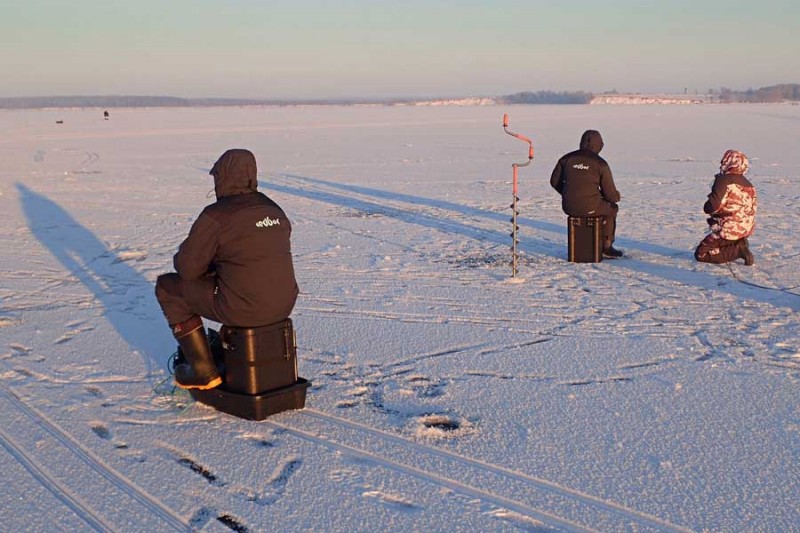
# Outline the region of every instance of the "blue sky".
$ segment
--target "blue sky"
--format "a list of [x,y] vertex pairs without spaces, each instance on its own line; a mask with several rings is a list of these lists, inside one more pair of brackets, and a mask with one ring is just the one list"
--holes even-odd
[[483,1],[251,0],[0,0],[0,96],[142,94],[193,97],[321,98],[416,96],[498,95],[527,90],[561,90],[666,92],[701,91],[722,86],[739,89],[800,81],[800,3],[795,0],[730,1],[644,0],[505,0]]

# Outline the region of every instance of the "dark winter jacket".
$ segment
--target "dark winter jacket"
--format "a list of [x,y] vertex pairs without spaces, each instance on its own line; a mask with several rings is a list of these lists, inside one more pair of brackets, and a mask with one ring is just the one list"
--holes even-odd
[[299,292],[294,273],[290,243],[291,225],[283,210],[272,200],[257,190],[257,173],[255,157],[247,150],[235,149],[226,151],[215,164],[210,173],[214,178],[217,201],[203,209],[174,258],[175,271],[183,278],[191,280],[210,275],[215,277],[215,313],[226,325],[252,327],[274,323],[289,317]]
[[757,208],[757,196],[756,189],[746,177],[740,174],[717,174],[715,178],[711,191],[703,208],[705,213],[711,215],[708,221],[712,231],[724,239],[735,240],[748,237],[753,233]]
[[572,216],[584,216],[593,214],[603,200],[613,203],[619,202],[621,197],[615,186],[610,168],[606,161],[598,155],[603,147],[603,141],[599,132],[594,130],[588,130],[583,133],[580,142],[580,148],[563,156],[557,163],[552,173],[550,182],[552,187],[562,196],[562,208],[565,213]]

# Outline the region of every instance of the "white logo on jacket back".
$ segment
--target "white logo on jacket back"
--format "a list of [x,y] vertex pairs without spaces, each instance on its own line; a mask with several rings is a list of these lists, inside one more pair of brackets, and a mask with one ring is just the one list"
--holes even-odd
[[269,217],[265,217],[265,218],[261,220],[256,223],[256,227],[261,228],[266,227],[270,227],[274,225],[280,225],[280,220],[276,218],[277,219],[270,219]]
[[587,165],[581,164],[576,164],[572,166],[574,169],[583,170],[588,170],[591,168]]

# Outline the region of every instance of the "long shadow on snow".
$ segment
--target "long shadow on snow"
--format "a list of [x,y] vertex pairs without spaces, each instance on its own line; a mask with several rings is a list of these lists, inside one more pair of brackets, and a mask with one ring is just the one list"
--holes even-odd
[[[505,228],[510,228],[510,213],[500,213],[479,208],[466,206],[451,202],[402,193],[396,193],[363,186],[344,184],[304,176],[289,174],[282,174],[288,178],[324,186],[380,199],[401,201],[417,205],[422,205],[452,211],[470,217],[480,217],[498,221],[505,232]],[[553,250],[547,249],[545,254],[557,257],[566,257],[567,227],[565,216],[561,225],[520,216],[517,223],[521,226],[526,226],[536,230],[554,233],[560,235],[563,245]],[[631,247],[645,252],[672,257],[681,251],[650,243],[637,241],[621,236],[618,240],[624,247]],[[530,236],[524,235],[525,242],[522,243],[525,248]],[[547,244],[549,248],[553,248],[552,242],[540,241]]]
[[[707,290],[711,293],[716,292],[724,292],[740,298],[760,301],[778,307],[787,307],[794,311],[800,310],[800,299],[797,295],[777,290],[773,290],[747,285],[736,280],[729,272],[727,265],[708,265],[707,268],[718,270],[721,275],[715,275],[647,262],[632,258],[626,258],[621,260],[612,260],[614,265],[639,273],[672,281],[685,285]],[[733,265],[733,270],[750,268],[739,265]],[[687,261],[694,262],[692,255],[687,252]],[[709,302],[713,298],[713,294],[709,294]]]
[[[311,190],[272,183],[260,183],[263,188],[291,195],[372,213],[379,213],[409,223],[440,230],[448,233],[457,234],[499,245],[510,245],[510,238],[506,232],[488,230],[472,227],[466,224],[429,214],[410,211],[330,192],[317,190]],[[545,254],[555,257],[560,255],[553,243],[538,240],[533,243],[537,250],[546,250]],[[530,244],[531,239],[526,237],[526,244]]]
[[[509,236],[504,230],[496,232],[482,229],[423,213],[413,212],[330,192],[292,187],[269,182],[261,183],[262,187],[288,194],[369,212],[378,212],[411,223],[442,230],[497,244],[509,245]],[[613,261],[613,265],[639,273],[654,276],[711,291],[726,292],[737,297],[761,301],[780,307],[788,307],[795,311],[800,310],[800,300],[794,295],[744,285],[729,276],[723,277],[665,265],[660,265],[631,258]],[[434,199],[365,187],[337,183],[303,176],[283,174],[288,178],[385,200],[401,201],[416,205],[423,205],[452,211],[471,217],[483,217],[509,224],[508,215]],[[519,222],[539,230],[561,233],[563,245],[524,236],[520,248],[528,253],[539,253],[558,258],[566,258],[566,226],[520,218]],[[647,252],[672,257],[680,255],[682,251],[653,244],[633,241],[629,239],[619,239],[625,247],[634,242],[634,248]],[[694,262],[693,258],[687,257],[688,261]]]
[[[112,251],[90,231],[80,224],[55,202],[33,191],[24,185],[17,183],[24,212],[33,235],[56,257],[63,266],[83,283],[104,306],[104,315],[127,343],[141,355],[149,377],[163,363],[152,355],[174,344],[164,322],[163,316],[153,296],[153,285]],[[127,353],[115,354],[120,357],[130,357]]]

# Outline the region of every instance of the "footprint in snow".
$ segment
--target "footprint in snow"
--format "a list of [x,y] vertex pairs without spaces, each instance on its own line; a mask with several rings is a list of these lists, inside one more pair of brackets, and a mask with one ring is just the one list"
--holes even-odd
[[28,355],[33,351],[33,349],[20,344],[10,344],[9,347],[14,351],[15,355],[19,355],[23,356]]
[[207,482],[214,486],[221,487],[225,486],[225,483],[217,478],[210,470],[193,460],[187,457],[180,457],[177,463],[188,467],[189,469],[203,477]]
[[329,473],[329,480],[339,485],[339,490],[358,494],[367,499],[372,500],[400,512],[420,511],[423,507],[400,495],[387,492],[376,488],[365,482],[360,472],[365,468],[371,469],[374,465],[368,461],[353,457],[344,456],[346,465],[340,468],[335,469]]
[[271,480],[267,484],[268,488],[277,493],[283,493],[287,485],[289,480],[302,465],[302,461],[298,458],[293,458],[286,461],[275,474]]
[[249,529],[239,520],[227,513],[218,514],[215,510],[207,507],[203,507],[196,511],[190,519],[189,524],[191,531],[196,531],[204,529],[213,518],[231,530],[240,533],[248,533]]
[[262,435],[254,434],[244,434],[237,438],[240,438],[252,444],[254,447],[263,449],[270,448],[275,448],[275,443],[266,436]]
[[74,330],[68,332],[64,334],[53,342],[53,344],[62,344],[70,341],[76,336],[79,334],[79,331]]
[[0,327],[9,327],[17,324],[19,322],[17,321],[9,318],[1,317],[0,318]]
[[388,493],[378,490],[369,490],[362,493],[363,497],[376,500],[382,504],[395,510],[403,512],[407,512],[420,511],[422,508],[418,505],[398,495]]
[[352,408],[364,401],[364,399],[369,392],[369,388],[365,386],[357,386],[352,388],[344,393],[346,397],[335,404],[336,407],[340,409]]
[[558,529],[553,528],[531,517],[523,515],[519,513],[505,509],[496,509],[487,514],[506,523],[517,529],[531,533],[556,533]]
[[240,533],[248,533],[249,529],[240,521],[228,514],[223,514],[216,517],[218,521],[233,531]]
[[278,501],[284,494],[289,481],[302,464],[302,460],[295,458],[291,458],[284,462],[284,464],[278,467],[272,478],[267,482],[266,486],[261,494],[257,494],[250,490],[240,492],[239,496],[243,497],[248,501],[264,506],[270,505]]
[[100,438],[104,440],[110,440],[111,434],[109,430],[102,424],[96,423],[91,426],[91,430]]
[[102,398],[103,396],[102,390],[100,388],[93,386],[86,386],[85,388],[86,392],[90,394],[92,396],[98,398]]
[[127,444],[119,441],[113,440],[111,432],[105,425],[99,422],[96,422],[91,425],[91,429],[96,436],[103,440],[112,441],[112,443],[116,449],[125,450],[129,448]]
[[147,251],[135,250],[131,250],[127,251],[121,251],[116,253],[116,256],[112,263],[113,264],[124,262],[135,261],[137,262],[142,260],[147,259],[148,255]]

